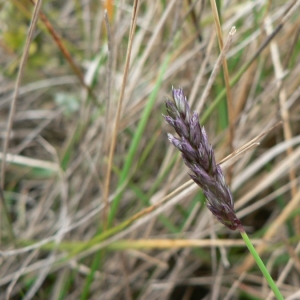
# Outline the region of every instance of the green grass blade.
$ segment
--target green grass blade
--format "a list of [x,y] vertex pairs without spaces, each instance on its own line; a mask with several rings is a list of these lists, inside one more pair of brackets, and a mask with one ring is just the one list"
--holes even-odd
[[[124,161],[125,162],[120,176],[118,187],[122,186],[125,182],[128,176],[140,142],[154,104],[165,73],[170,59],[170,54],[164,61],[160,70],[159,75],[154,88],[152,92],[149,97],[147,104],[144,110],[139,123],[137,129],[135,133],[127,155]],[[108,221],[109,226],[111,226],[123,194],[122,192],[117,195],[113,201],[111,206],[111,210],[109,214]]]

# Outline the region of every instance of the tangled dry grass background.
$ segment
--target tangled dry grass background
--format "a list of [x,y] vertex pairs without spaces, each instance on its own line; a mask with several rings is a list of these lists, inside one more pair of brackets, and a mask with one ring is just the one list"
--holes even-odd
[[[222,165],[234,196],[237,213],[285,298],[300,299],[299,188],[300,135],[299,118],[300,71],[299,66],[299,1],[218,1],[224,43],[233,25],[237,29],[225,52],[228,74],[217,63],[220,51],[213,12],[210,1],[104,1],[37,1],[35,6],[28,1],[1,2],[1,84],[0,88],[1,140],[1,212],[0,299],[272,299],[272,294],[238,234],[217,223],[206,208],[201,191],[189,181],[188,171],[166,138],[166,132],[170,130],[163,118],[165,97],[171,97],[171,87],[183,87],[192,108],[198,111],[219,161],[230,155]],[[232,85],[226,90],[226,79]],[[214,77],[210,87],[210,76]]]

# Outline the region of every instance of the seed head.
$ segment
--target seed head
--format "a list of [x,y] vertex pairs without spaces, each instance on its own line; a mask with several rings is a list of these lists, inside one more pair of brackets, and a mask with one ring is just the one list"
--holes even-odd
[[174,101],[166,100],[166,106],[168,114],[165,119],[175,130],[179,137],[175,137],[168,132],[168,139],[182,154],[183,161],[191,171],[190,176],[195,183],[201,187],[206,198],[206,203],[208,208],[219,221],[230,229],[235,230],[241,226],[241,222],[237,217],[234,210],[234,202],[229,188],[226,184],[222,170],[220,166],[216,164],[214,152],[211,145],[209,144],[205,128],[200,126],[197,111],[191,114],[189,105],[182,89],[174,89],[173,87],[172,92]]

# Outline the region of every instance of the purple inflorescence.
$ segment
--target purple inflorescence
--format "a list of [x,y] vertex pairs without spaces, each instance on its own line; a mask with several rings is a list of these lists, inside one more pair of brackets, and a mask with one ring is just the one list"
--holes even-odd
[[206,198],[207,207],[219,221],[230,229],[235,230],[241,226],[240,220],[238,219],[234,210],[234,202],[229,188],[226,184],[222,170],[220,166],[216,164],[213,148],[209,143],[205,129],[199,125],[199,115],[195,112],[191,114],[189,105],[182,89],[172,89],[173,97],[174,101],[166,100],[166,106],[168,114],[165,118],[168,123],[174,128],[179,137],[179,139],[168,133],[168,139],[182,154],[183,161],[192,172],[190,175],[194,182],[201,187]]

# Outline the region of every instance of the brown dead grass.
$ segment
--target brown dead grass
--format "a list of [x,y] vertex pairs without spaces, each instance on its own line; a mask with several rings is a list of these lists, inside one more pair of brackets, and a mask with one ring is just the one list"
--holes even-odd
[[[91,272],[94,258],[100,253],[100,262],[95,271],[86,299],[243,299],[250,299],[250,295],[263,299],[272,299],[269,289],[236,232],[231,232],[216,222],[200,201],[199,189],[188,181],[188,171],[167,141],[166,132],[171,129],[163,122],[165,96],[170,97],[171,86],[182,87],[194,109],[203,116],[224,88],[222,72],[218,73],[206,97],[202,96],[219,55],[219,51],[211,7],[208,1],[148,1],[141,2],[135,19],[131,2],[115,4],[113,19],[111,1],[106,1],[108,15],[104,15],[104,4],[94,1],[43,2],[41,9],[57,35],[49,34],[49,27],[41,16],[36,26],[32,21],[33,39],[27,32],[29,19],[34,20],[32,7],[16,0],[3,5],[1,23],[6,25],[1,38],[0,59],[2,71],[0,90],[2,185],[3,194],[1,208],[0,299],[80,299]],[[252,141],[247,150],[230,158],[222,166],[232,173],[231,187],[234,194],[236,211],[241,220],[286,299],[298,299],[299,281],[299,164],[300,159],[299,100],[300,89],[299,46],[299,1],[255,2],[230,1],[222,10],[222,27],[224,41],[233,25],[238,29],[227,52],[228,74],[224,77],[232,80],[265,42],[270,42],[231,88],[230,133],[222,120],[227,116],[224,103],[216,108],[204,123],[215,150],[218,161]],[[124,184],[118,187],[118,181],[139,122],[155,86],[163,63],[169,54],[170,61]],[[111,202],[121,190],[123,194],[112,224],[121,226],[103,240],[87,245],[103,228],[110,228],[108,221]],[[281,121],[284,122],[256,140],[259,135]],[[280,29],[272,39],[267,38],[279,25]],[[64,259],[77,248],[72,258]],[[128,52],[131,35],[133,48]]]

